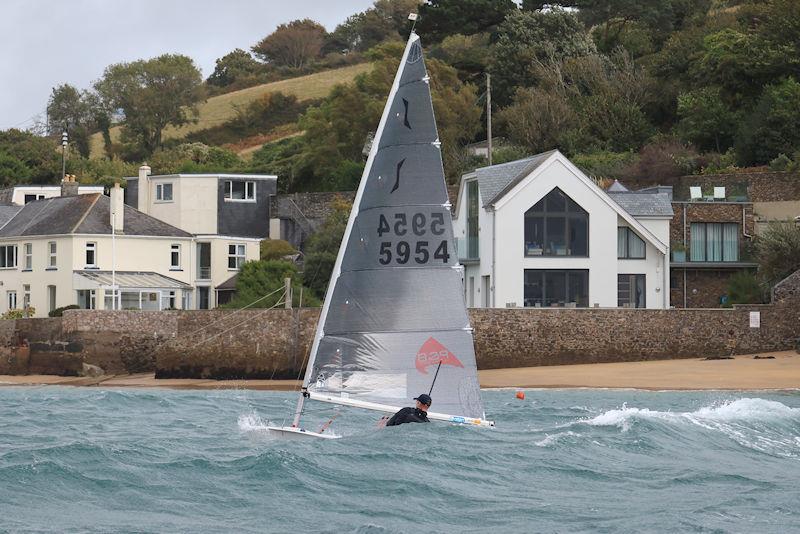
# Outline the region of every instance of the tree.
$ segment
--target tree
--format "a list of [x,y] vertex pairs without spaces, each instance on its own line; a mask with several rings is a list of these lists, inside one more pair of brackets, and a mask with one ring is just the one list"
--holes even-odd
[[764,293],[763,288],[758,279],[754,274],[746,271],[740,271],[733,275],[728,282],[728,295],[730,304],[756,304],[764,302]]
[[303,282],[318,298],[323,299],[331,276],[340,245],[343,237],[352,204],[341,197],[332,202],[330,213],[324,222],[309,239],[306,246]]
[[792,154],[800,149],[800,84],[791,77],[777,84],[766,87],[753,110],[741,125],[736,145],[736,151],[742,164],[766,164],[780,154]]
[[478,33],[471,35],[456,34],[447,37],[431,52],[431,57],[438,59],[457,69],[461,73],[479,75],[486,72],[491,58],[490,35],[486,33]]
[[[0,184],[7,185],[23,182],[31,182],[39,184],[51,184],[59,182],[61,173],[61,156],[57,151],[58,145],[51,139],[14,129],[0,131]],[[69,160],[67,170],[71,170]]]
[[720,153],[725,152],[733,143],[739,117],[726,105],[721,96],[719,88],[713,87],[705,87],[696,90],[680,94],[677,103],[677,111],[680,121],[676,129],[681,139],[693,143],[701,150],[714,150]]
[[800,227],[790,223],[771,223],[765,232],[760,235],[754,242],[756,255],[759,265],[759,274],[771,287],[800,268]]
[[291,244],[284,240],[280,239],[263,239],[260,244],[260,259],[265,261],[276,260],[282,260],[288,256],[292,256],[298,253]]
[[511,0],[430,0],[420,5],[418,31],[424,38],[426,43],[440,42],[447,36],[457,34],[469,35],[482,32],[493,32],[508,14],[517,10],[517,5]]
[[208,84],[220,87],[226,87],[244,79],[256,77],[257,73],[263,68],[249,53],[238,48],[215,61],[215,71],[210,75],[207,81]]
[[[242,266],[237,279],[235,297],[224,307],[231,308],[241,308],[245,307],[262,308],[270,308],[279,304],[284,299],[283,289],[285,278],[291,278],[292,296],[292,306],[319,306],[319,301],[308,291],[303,289],[295,266],[292,262],[280,260],[261,261],[245,262]],[[300,300],[302,294],[302,304]]]
[[584,27],[573,13],[558,9],[554,9],[546,12],[537,11],[512,12],[497,29],[497,41],[493,50],[493,95],[499,105],[508,104],[516,88],[536,85],[539,81],[537,65],[545,61],[560,61],[565,58],[581,56],[595,52],[595,47]]
[[252,47],[253,52],[266,63],[298,69],[304,67],[318,58],[322,49],[327,33],[324,27],[311,19],[302,19],[279,25],[276,30]]
[[94,85],[96,89],[109,108],[121,111],[124,117],[122,133],[123,141],[131,142],[147,156],[162,145],[162,132],[167,125],[180,126],[189,122],[197,111],[196,106],[202,97],[201,74],[191,59],[185,56],[166,54],[156,58],[112,65],[106,68],[103,78]]
[[370,9],[350,16],[329,35],[325,48],[329,51],[336,52],[342,52],[365,51],[386,40],[396,40],[406,36],[404,31],[408,25],[407,17],[410,12],[414,12],[419,4],[418,0],[377,0]]
[[90,148],[89,138],[92,131],[95,127],[92,107],[94,100],[88,92],[80,92],[70,84],[63,84],[53,89],[47,104],[48,130],[49,134],[60,139],[62,131],[68,131],[70,144],[76,147],[81,156],[89,158]]

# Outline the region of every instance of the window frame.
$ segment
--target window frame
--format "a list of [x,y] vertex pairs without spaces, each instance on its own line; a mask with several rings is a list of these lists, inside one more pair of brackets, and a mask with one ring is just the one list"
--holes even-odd
[[47,245],[48,257],[48,265],[46,270],[57,270],[57,259],[58,249],[56,241],[49,241]]
[[[159,183],[155,184],[156,190],[156,197],[155,202],[160,203],[169,203],[174,202],[174,187],[172,182],[166,182],[164,183]],[[165,198],[165,192],[168,185],[169,189],[169,198]]]
[[[15,290],[6,290],[6,298],[7,310],[13,310],[18,309],[17,304],[18,306],[17,291]],[[13,306],[12,303],[12,297],[13,299]]]
[[[618,226],[618,235],[620,230],[624,230],[626,234],[625,245],[625,255],[621,256],[620,257],[618,249],[618,259],[627,260],[645,260],[647,257],[647,243],[629,227],[625,226]],[[631,256],[631,243],[632,237],[642,242],[644,252],[642,256]]]
[[[740,250],[741,243],[739,238],[741,230],[741,224],[734,222],[691,222],[689,226],[690,232],[689,249],[691,262],[706,263],[731,263],[740,261]],[[720,225],[720,240],[719,244],[721,260],[709,260],[709,248],[711,244],[708,231],[710,225]],[[735,253],[736,257],[733,259],[726,259],[725,254],[725,226],[732,226],[736,227],[736,242]],[[692,253],[692,242],[696,237],[692,227],[695,226],[701,226],[703,239],[703,259],[696,259]]]
[[[566,303],[570,304],[575,303],[575,308],[588,308],[590,299],[590,288],[589,269],[523,269],[523,306],[527,308],[573,308]],[[560,306],[545,306],[547,299],[547,276],[564,276],[564,305]],[[534,304],[528,305],[528,301],[533,299],[533,297],[526,297],[525,292],[529,272],[540,276],[542,291],[540,306]],[[571,300],[569,299],[574,295],[570,295],[571,282],[571,276],[577,276],[578,274],[581,278],[581,282],[585,282],[585,305],[579,305],[580,299],[576,298]]]
[[[647,279],[646,274],[640,273],[619,273],[617,276],[617,308],[634,309],[642,309],[647,308]],[[632,306],[624,306],[620,299],[620,295],[621,279],[624,277],[635,280],[632,286],[635,290],[639,285],[638,283],[641,279],[642,295],[642,306],[638,306],[638,301],[634,301]],[[630,288],[628,302],[630,305]]]
[[[98,249],[97,242],[85,242],[84,252],[85,268],[88,269],[98,269],[98,264],[97,260],[98,258]],[[88,260],[91,252],[93,261],[90,263]]]
[[[227,202],[247,202],[252,203],[256,202],[256,194],[257,188],[255,180],[240,180],[226,179],[223,184],[223,200]],[[233,186],[234,182],[244,184],[244,191],[243,189],[244,198],[233,198]]]
[[[246,244],[240,243],[228,243],[228,271],[238,271],[243,263],[246,262]],[[233,260],[234,266],[231,266],[231,260]],[[239,254],[240,246],[242,252]],[[233,253],[230,252],[233,246]]]
[[[0,245],[0,269],[7,270],[18,269],[18,244],[8,244],[6,245]],[[9,256],[9,251],[11,255]]]
[[32,271],[33,244],[30,242],[26,243],[23,243],[23,250],[24,262],[23,271]]
[[[170,245],[170,271],[181,271],[181,244],[174,243]],[[177,256],[177,261],[173,261],[176,254]]]
[[[523,213],[523,257],[528,258],[539,258],[543,257],[554,258],[588,258],[590,254],[590,214],[578,203],[558,187],[554,187]],[[548,253],[547,241],[549,221],[555,222],[557,220],[563,220],[563,230],[565,254]],[[571,236],[573,225],[577,227],[576,220],[584,220],[585,216],[585,223],[581,224],[585,229],[585,254],[579,254],[570,253],[574,248]],[[528,245],[534,243],[528,239],[528,219],[542,218],[542,242],[540,247],[532,247]],[[563,196],[565,201],[563,211],[549,211],[548,206],[548,200],[554,194]],[[576,206],[579,211],[570,210],[570,202]],[[541,250],[541,254],[529,253],[529,250],[537,250]],[[540,204],[542,207],[541,211],[534,211]]]

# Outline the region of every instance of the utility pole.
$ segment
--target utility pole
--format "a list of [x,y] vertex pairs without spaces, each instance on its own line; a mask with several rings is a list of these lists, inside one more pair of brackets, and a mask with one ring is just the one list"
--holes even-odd
[[68,144],[68,133],[65,129],[62,133],[62,174],[61,179],[63,180],[66,175],[65,168],[66,156],[66,152]]
[[487,125],[487,135],[488,157],[488,165],[492,166],[492,129],[491,92],[491,75],[487,71],[486,76],[487,94],[486,103]]

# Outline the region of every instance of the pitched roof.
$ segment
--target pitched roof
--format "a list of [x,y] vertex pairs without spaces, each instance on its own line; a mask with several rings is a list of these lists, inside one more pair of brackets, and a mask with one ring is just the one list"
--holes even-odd
[[[0,237],[7,237],[70,234],[111,234],[110,214],[110,198],[98,193],[38,200],[27,204],[4,226],[0,230]],[[183,237],[191,237],[191,234],[124,204],[124,235]]]
[[620,192],[615,192],[608,190],[608,195],[626,211],[635,217],[672,217],[674,213],[672,207],[668,194],[662,193]]
[[236,284],[238,279],[239,273],[237,273],[231,277],[223,282],[219,285],[214,288],[217,290],[236,290]]
[[108,287],[112,286],[112,282],[121,288],[154,289],[187,289],[191,287],[190,285],[175,279],[158,273],[145,271],[117,271],[113,273],[110,271],[88,270],[75,270],[73,273],[95,284],[99,287],[104,286]]
[[475,174],[478,180],[481,197],[485,206],[491,205],[532,172],[557,150],[552,150],[534,156],[506,163],[476,169]]
[[10,206],[0,205],[0,229],[22,209],[18,206]]

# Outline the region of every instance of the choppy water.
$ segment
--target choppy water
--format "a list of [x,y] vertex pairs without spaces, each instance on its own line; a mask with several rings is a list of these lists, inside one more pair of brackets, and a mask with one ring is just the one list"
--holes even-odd
[[[0,532],[262,532],[298,530],[309,532],[508,532],[641,531],[800,532],[800,394],[603,391],[528,391],[526,401],[515,400],[513,391],[484,391],[487,413],[498,422],[497,430],[470,429],[439,424],[402,426],[379,431],[373,428],[376,416],[345,408],[333,426],[344,440],[279,441],[270,438],[262,428],[269,417],[278,422],[292,411],[296,397],[288,393],[244,391],[113,390],[43,387],[35,388],[0,388]],[[309,414],[308,422],[324,422],[333,412],[326,406],[315,405],[327,411]]]

